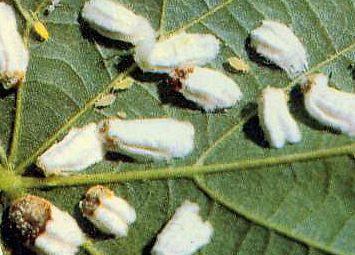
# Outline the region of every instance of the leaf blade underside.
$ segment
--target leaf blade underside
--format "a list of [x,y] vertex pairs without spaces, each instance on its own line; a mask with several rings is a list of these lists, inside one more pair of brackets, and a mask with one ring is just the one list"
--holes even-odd
[[[249,74],[228,73],[240,86],[245,96],[241,104],[225,113],[207,114],[193,109],[181,107],[180,102],[175,103],[165,92],[165,88],[161,81],[137,72],[130,73],[137,82],[128,90],[120,93],[114,104],[100,112],[94,111],[91,106],[92,100],[105,91],[113,78],[121,75],[124,80],[126,69],[133,64],[128,54],[133,50],[129,45],[104,39],[88,28],[80,19],[79,11],[84,1],[62,1],[60,6],[44,20],[51,34],[50,41],[43,43],[31,41],[31,62],[26,84],[23,88],[23,108],[16,165],[21,170],[34,162],[37,155],[63,136],[70,127],[83,125],[120,111],[126,112],[129,118],[164,116],[191,121],[197,130],[196,149],[191,157],[181,160],[174,160],[171,167],[215,164],[282,156],[322,149],[335,148],[354,143],[348,137],[330,132],[319,125],[307,115],[302,106],[302,98],[296,90],[291,92],[291,111],[301,126],[303,142],[277,150],[266,148],[254,113],[257,92],[265,86],[287,87],[293,84],[282,71],[258,64],[250,59],[246,45],[249,33],[264,19],[278,20],[291,26],[308,49],[311,69],[332,73],[332,82],[342,89],[350,92],[354,92],[354,82],[347,67],[355,60],[354,24],[353,20],[354,2],[350,0],[301,1],[271,0],[266,1],[248,0],[235,1],[203,0],[184,1],[176,0],[123,1],[131,6],[138,13],[149,18],[162,37],[184,29],[191,32],[213,33],[222,41],[221,55],[210,66],[226,72],[224,64],[230,56],[240,56],[252,67]],[[128,238],[116,240],[100,235],[79,215],[77,205],[86,188],[77,187],[33,192],[47,198],[59,207],[72,213],[87,233],[94,238],[96,247],[106,254],[147,254],[155,236],[184,199],[190,199],[199,203],[202,208],[202,214],[209,219],[216,229],[214,241],[202,250],[202,254],[324,254],[313,247],[335,254],[355,254],[354,241],[355,237],[354,198],[354,159],[345,155],[311,162],[302,162],[247,171],[239,171],[194,178],[195,183],[187,180],[141,181],[111,186],[117,193],[126,197],[135,206],[138,213],[137,223],[132,226]],[[0,137],[7,151],[13,120],[14,94],[1,92],[0,102],[1,116]],[[87,170],[85,174],[150,169],[167,166],[165,163],[147,165],[117,161],[104,161]],[[28,8],[35,6],[35,1],[27,1]]]

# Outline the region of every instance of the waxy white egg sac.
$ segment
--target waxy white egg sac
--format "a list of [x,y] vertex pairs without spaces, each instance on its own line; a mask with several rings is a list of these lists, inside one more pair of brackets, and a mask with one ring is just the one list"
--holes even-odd
[[135,210],[127,201],[122,198],[116,196],[113,191],[107,188],[100,185],[96,185],[98,186],[91,187],[87,192],[84,199],[80,203],[79,205],[84,216],[88,219],[101,231],[105,233],[115,235],[113,236],[120,237],[127,236],[128,230],[129,225],[136,221],[136,214]]
[[318,74],[313,74],[308,77],[308,83],[303,86],[304,96],[304,101],[307,112],[315,119],[324,125],[331,127],[344,133],[350,136],[355,136],[355,94],[344,92],[328,86],[329,79],[325,74],[317,73]]
[[182,66],[193,65],[202,66],[214,60],[218,54],[219,50],[219,41],[215,36],[208,34],[189,33],[183,32],[182,33],[175,35],[157,42],[152,41],[150,42],[144,42],[136,46],[135,61],[143,71],[147,72],[164,73],[168,73],[174,69]]
[[55,175],[67,175],[71,173],[81,171],[98,162],[104,159],[105,151],[104,147],[97,124],[91,123],[81,128],[72,128],[69,132],[63,139],[63,140],[53,145],[39,157],[36,164],[41,168],[46,176]]
[[275,21],[270,21],[264,20],[261,26],[251,32],[251,44],[257,53],[274,63],[287,72],[290,78],[294,78],[302,73],[308,68],[307,54],[303,45],[290,28],[283,24]]
[[62,211],[45,199],[31,195],[26,195],[26,196],[18,199],[13,202],[9,211],[9,217],[10,223],[15,235],[29,248],[39,254],[48,255],[75,255],[79,250],[79,248],[86,240],[85,236],[74,219],[66,212]]
[[191,153],[194,147],[194,128],[190,122],[176,120],[167,118],[147,119],[125,120],[113,118],[104,121],[101,129],[105,135],[107,149],[124,154],[139,160],[144,160],[148,159],[157,160],[167,160],[175,158],[185,157]]
[[213,226],[207,221],[204,222],[199,213],[200,208],[197,204],[186,200],[176,211],[172,218],[166,225],[158,236],[151,253],[154,255],[192,255],[210,242],[213,234]]
[[178,91],[187,99],[199,105],[206,111],[210,112],[219,109],[229,108],[237,104],[242,98],[242,93],[238,85],[231,78],[219,71],[210,68],[192,67],[186,67],[184,68],[176,68],[170,75],[173,80],[173,85],[177,91]]
[[14,87],[19,85],[24,82],[29,60],[29,53],[23,42],[22,38],[17,29],[17,25],[16,18],[14,11],[12,7],[3,2],[0,2],[0,49],[1,47],[0,56],[0,79],[6,89]]
[[150,23],[146,18],[138,15],[123,5],[115,1],[109,0],[91,0],[86,2],[82,11],[82,18],[89,23],[92,28],[102,35],[111,39],[129,42],[135,44],[146,41],[155,41],[155,32]]
[[269,143],[273,147],[278,148],[282,148],[286,142],[297,143],[301,141],[301,133],[298,126],[296,122],[289,111],[287,102],[288,98],[284,90],[279,88],[267,87],[262,92],[260,98],[259,96],[258,109],[260,123],[264,131],[266,137]]

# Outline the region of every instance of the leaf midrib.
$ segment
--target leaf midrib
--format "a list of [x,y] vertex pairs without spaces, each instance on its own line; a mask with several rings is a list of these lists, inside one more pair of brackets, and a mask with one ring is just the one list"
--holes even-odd
[[193,178],[198,175],[217,174],[229,172],[238,170],[245,171],[252,169],[258,169],[263,167],[280,165],[285,164],[291,164],[297,162],[306,162],[312,160],[317,160],[321,158],[326,158],[351,154],[355,152],[355,143],[352,144],[328,149],[322,149],[311,151],[271,157],[261,158],[246,159],[228,163],[220,163],[205,165],[198,165],[182,166],[173,168],[170,166],[166,168],[162,168],[141,170],[133,170],[115,173],[105,173],[71,176],[71,178],[61,177],[51,177],[43,179],[40,179],[32,177],[23,177],[23,183],[25,188],[43,188],[67,186],[74,186],[102,184],[132,181],[165,179],[182,178]]

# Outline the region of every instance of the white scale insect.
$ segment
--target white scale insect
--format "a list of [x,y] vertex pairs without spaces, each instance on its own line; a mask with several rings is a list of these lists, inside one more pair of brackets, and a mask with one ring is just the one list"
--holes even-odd
[[120,237],[127,236],[128,232],[128,226],[133,223],[136,219],[136,213],[134,208],[129,205],[127,201],[119,197],[115,196],[114,192],[107,188],[99,185],[90,188],[87,192],[84,199],[80,202],[79,206],[84,216],[90,220],[99,230],[105,233],[115,235],[116,237]]
[[234,106],[242,97],[242,93],[239,87],[231,78],[220,72],[209,68],[194,67],[176,68],[170,75],[174,81],[172,81],[174,88],[185,96],[188,99],[198,104],[205,110],[209,112],[219,109],[228,108]]
[[308,68],[307,55],[305,48],[290,28],[283,24],[278,22],[264,20],[261,26],[251,32],[251,45],[255,48],[256,52],[274,63],[286,71],[291,79],[305,71]]
[[[231,79],[219,72],[211,69],[193,68],[193,73],[186,79],[176,76],[173,70],[178,68],[181,69],[189,69],[188,66],[202,66],[214,60],[218,54],[220,48],[219,41],[216,37],[210,34],[197,34],[182,32],[159,41],[155,41],[155,34],[148,21],[140,16],[136,15],[125,7],[109,0],[91,0],[85,4],[82,14],[83,18],[96,30],[103,35],[112,39],[116,39],[130,42],[136,45],[135,53],[134,57],[136,62],[144,72],[165,73],[172,73],[174,79],[178,78],[184,88],[180,91],[187,98],[195,102],[201,106],[207,111],[230,107],[236,104],[240,99],[242,94],[239,88]],[[200,83],[196,81],[202,79]]]
[[264,89],[263,90],[258,101],[258,113],[261,125],[265,133],[265,135],[270,145],[276,148],[281,148],[285,145],[286,141],[293,143],[297,143],[301,141],[301,134],[297,124],[290,113],[288,108],[287,101],[288,101],[286,93],[283,89],[269,87]]
[[12,227],[20,239],[26,246],[39,254],[50,255],[75,255],[79,250],[79,248],[86,240],[85,236],[74,219],[66,212],[60,210],[45,199],[31,195],[26,196],[14,201],[9,210],[9,219]]
[[25,80],[25,76],[27,69],[29,58],[29,54],[27,49],[24,44],[22,38],[17,29],[17,24],[15,14],[13,8],[2,1],[0,4],[0,49],[1,47],[0,56],[0,79],[6,89],[14,87],[19,85]]
[[191,153],[194,147],[194,128],[191,123],[167,118],[153,119],[124,120],[116,118],[106,120],[102,122],[102,131],[105,135],[105,139],[108,149],[109,150],[116,151],[134,158],[138,160],[145,160],[149,159],[158,160],[168,160],[172,158],[184,157]]
[[44,154],[39,157],[36,164],[41,168],[46,176],[55,175],[67,175],[73,172],[80,171],[104,159],[105,151],[98,127],[96,123],[91,123],[81,128],[74,128],[65,136],[63,140],[49,148]]
[[132,157],[138,160],[142,159],[165,160],[178,157],[184,157],[191,153],[194,147],[194,128],[191,123],[172,119],[152,119],[124,120],[117,118],[113,118],[102,121],[99,125],[91,123],[81,128],[72,128],[63,140],[55,144],[37,159],[37,166],[42,169],[46,176],[55,175],[68,175],[85,169],[94,164],[103,160],[107,150],[117,151]]
[[152,250],[152,255],[190,255],[196,252],[211,241],[213,233],[213,226],[207,221],[204,222],[199,214],[199,206],[195,203],[186,200],[176,211],[171,219],[158,236],[155,244]]
[[219,51],[219,40],[211,34],[194,34],[182,32],[161,41],[156,42],[154,41],[141,43],[136,47],[135,60],[142,70],[146,72],[164,73],[168,73],[174,69],[183,66],[191,65],[192,66],[196,65],[201,66],[213,61],[216,57]]
[[103,36],[116,40],[120,40],[136,44],[143,41],[155,41],[155,32],[148,20],[145,18],[136,14],[124,6],[114,1],[108,0],[91,0],[86,2],[82,12],[82,16],[90,25],[90,26]]
[[350,136],[355,136],[355,94],[343,92],[328,86],[329,79],[325,74],[319,73],[317,74],[313,74],[308,77],[308,83],[303,86],[305,107],[310,115],[324,125],[329,126],[342,132]]

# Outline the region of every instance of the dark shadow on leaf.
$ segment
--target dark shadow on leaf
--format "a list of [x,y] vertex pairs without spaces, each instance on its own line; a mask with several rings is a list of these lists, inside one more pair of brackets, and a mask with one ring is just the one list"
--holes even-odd
[[167,223],[171,218],[171,215],[169,215],[166,219],[165,223],[159,228],[153,236],[154,237],[150,239],[144,247],[142,253],[142,255],[150,255],[151,253],[151,251],[157,239],[158,234],[162,232],[162,231],[165,227]]
[[42,170],[35,165],[36,164],[31,164],[25,171],[22,175],[22,176],[27,177],[41,178],[45,178],[45,176]]
[[80,25],[80,29],[81,33],[83,36],[83,38],[91,42],[95,42],[101,45],[105,46],[105,48],[113,49],[126,50],[133,48],[133,44],[117,40],[113,40],[108,38],[101,35],[90,27],[88,23],[83,20],[81,16],[77,19]]
[[257,113],[257,103],[251,102],[247,103],[241,110],[241,118],[247,118],[252,113],[258,114]]
[[[161,226],[153,236],[153,238],[151,238],[143,248],[142,255],[150,255],[151,253],[151,251],[157,239],[158,234],[162,232],[162,231],[166,225],[167,224],[165,224]],[[167,220],[168,220],[171,218],[169,217]]]
[[158,91],[160,99],[163,105],[164,104],[169,104],[173,106],[185,109],[198,110],[202,110],[198,105],[191,101],[186,99],[182,94],[175,90],[173,88],[169,83],[169,79],[167,79],[157,84],[159,85],[158,86]]
[[260,125],[259,119],[257,115],[256,115],[252,117],[244,124],[243,128],[243,132],[245,133],[246,138],[250,140],[254,143],[263,148],[268,148],[270,147],[269,144],[265,138],[265,137],[264,133]]
[[180,93],[175,90],[171,84],[170,85],[171,80],[167,74],[160,74],[145,72],[138,68],[132,73],[132,77],[136,80],[141,82],[156,83],[157,85],[160,100],[162,104],[168,104],[172,105],[176,107],[194,110],[200,110],[202,109],[193,102],[188,100]]
[[132,55],[123,55],[118,57],[118,63],[116,64],[115,65],[116,70],[120,73],[127,71],[134,63],[134,59]]
[[311,116],[309,115],[304,106],[304,97],[302,91],[301,93],[301,88],[298,84],[297,86],[294,86],[290,93],[290,110],[291,114],[295,117],[296,120],[301,122],[305,125],[313,129],[321,131],[326,131],[335,134],[339,134],[339,132],[329,127],[324,126],[316,120]]
[[94,239],[100,241],[107,240],[115,238],[113,235],[106,234],[102,232],[98,229],[87,219],[82,215],[81,210],[79,207],[79,205],[77,205],[74,210],[74,214],[73,216],[76,220],[79,226],[82,230],[89,238]]
[[111,152],[107,152],[105,156],[105,159],[109,161],[121,162],[128,163],[134,163],[135,161],[134,159],[128,156],[115,152],[109,151]]
[[[245,123],[242,130],[244,133],[246,138],[250,140],[254,143],[264,148],[268,148],[270,146],[269,145],[266,139],[263,131],[260,125],[259,119],[257,113],[257,109],[258,105],[255,103],[249,103],[242,109],[241,113],[241,117],[244,118],[250,117],[249,118]],[[256,113],[251,116],[252,117],[249,116],[253,113]]]
[[350,72],[352,79],[355,80],[355,64],[350,64],[348,67],[348,69]]
[[142,253],[142,255],[151,255],[151,251],[156,241],[157,236],[156,238],[156,236],[154,237],[150,240],[149,241],[143,248]]
[[265,66],[273,70],[282,70],[280,67],[273,63],[268,60],[256,52],[254,48],[251,45],[251,38],[249,35],[245,42],[245,49],[248,55],[249,59],[253,61],[259,65],[260,66]]
[[16,94],[16,90],[18,89],[13,88],[9,89],[5,89],[2,83],[0,83],[0,99],[3,99],[9,96],[9,95]]
[[[133,49],[133,45],[129,43],[117,40],[113,40],[103,36],[98,33],[94,30],[90,28],[88,24],[80,17],[79,18],[80,28],[83,38],[93,43],[97,43],[97,44],[102,45],[107,49],[112,49],[124,51],[128,51]],[[118,55],[113,57],[117,63],[115,67],[119,73],[126,71],[130,67],[134,64],[134,59],[130,52],[125,52],[121,54],[123,55]]]
[[163,74],[147,72],[143,72],[140,68],[136,68],[131,74],[132,78],[133,78],[138,81],[143,82],[154,83],[158,83],[168,79],[169,76],[167,74]]

